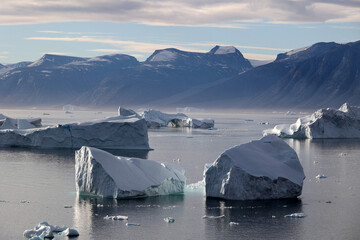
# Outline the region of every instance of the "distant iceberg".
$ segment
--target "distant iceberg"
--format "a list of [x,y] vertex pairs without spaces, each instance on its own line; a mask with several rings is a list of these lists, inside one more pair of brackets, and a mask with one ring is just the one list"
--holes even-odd
[[83,111],[88,110],[86,109],[88,108],[79,106],[68,104],[66,105],[64,105],[62,109],[65,111]]
[[134,111],[130,109],[119,107],[119,116],[134,116],[146,120],[148,128],[172,127],[184,127],[199,128],[206,129],[214,127],[214,120],[210,119],[194,119],[189,117],[183,113],[170,114],[164,113],[160,111],[151,109],[142,111],[139,115]]
[[65,124],[54,126],[24,129],[16,129],[10,128],[4,129],[0,129],[0,146],[10,147],[11,146],[31,147],[50,148],[79,148],[84,145],[108,149],[149,149],[147,128],[145,120],[131,117],[123,117],[118,116],[89,122]]
[[21,119],[11,118],[6,116],[2,114],[0,114],[0,129],[26,129],[40,127],[42,126],[41,121],[42,121],[41,118],[35,118]]
[[142,197],[173,194],[176,193],[183,193],[186,180],[184,174],[184,170],[178,165],[170,163],[160,163],[156,161],[136,158],[117,157],[109,153],[95,148],[87,147],[83,147],[75,153],[75,176],[76,188],[78,193],[93,194],[104,197],[119,198],[127,198]]
[[320,109],[311,115],[300,118],[297,119],[296,123],[290,124],[285,124],[277,125],[272,129],[264,130],[263,135],[275,134],[278,136],[286,138],[312,139],[323,138],[360,138],[360,106],[351,106],[345,102],[339,109],[328,108]]
[[301,195],[303,182],[305,175],[296,153],[292,148],[281,139],[273,135],[271,135],[262,138],[262,139],[241,145],[236,146],[227,150],[219,156],[217,160],[209,167],[205,173],[205,179],[206,197],[212,197],[233,200],[281,199],[284,198],[293,198]]

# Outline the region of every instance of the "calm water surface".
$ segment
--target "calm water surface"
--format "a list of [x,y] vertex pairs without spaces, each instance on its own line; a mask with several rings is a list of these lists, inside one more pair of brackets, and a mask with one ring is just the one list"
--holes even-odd
[[[360,140],[309,140],[301,141],[288,139],[286,141],[298,154],[306,175],[301,197],[295,200],[259,201],[227,201],[205,199],[203,188],[193,189],[187,188],[185,194],[142,199],[116,200],[97,198],[78,197],[75,192],[74,173],[74,150],[50,150],[15,148],[0,149],[0,239],[25,239],[22,235],[24,230],[34,228],[39,222],[46,221],[54,225],[63,225],[77,229],[81,235],[76,239],[360,239],[360,187],[359,183],[360,169]],[[215,118],[216,130],[162,129],[149,130],[150,145],[154,150],[149,152],[113,151],[112,154],[141,157],[159,161],[178,162],[186,170],[187,184],[196,183],[202,179],[204,164],[212,162],[227,148],[260,138],[264,129],[272,127],[276,124],[294,122],[298,116],[286,116],[282,113],[268,112],[223,114],[203,113],[198,116]],[[115,112],[75,112],[69,115],[59,111],[42,111],[38,110],[26,111],[3,110],[2,113],[14,117],[42,117],[45,124],[49,124],[81,121],[115,115]],[[126,226],[124,221],[111,221],[102,218],[107,215],[129,215],[129,222],[142,224],[140,226]],[[290,219],[283,216],[295,212],[303,212],[308,216],[301,219]],[[226,215],[221,219],[201,219],[205,215],[213,216]],[[170,216],[175,218],[175,223],[167,223],[162,219]],[[328,178],[318,180],[314,177],[319,174],[326,174]],[[230,226],[228,222],[238,222],[239,225]],[[64,208],[67,204],[73,208]],[[270,125],[262,125],[266,121]],[[51,115],[41,115],[45,112]]]

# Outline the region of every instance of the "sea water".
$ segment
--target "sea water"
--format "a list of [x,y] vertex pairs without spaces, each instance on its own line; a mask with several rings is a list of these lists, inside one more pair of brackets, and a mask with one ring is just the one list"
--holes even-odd
[[[44,149],[4,148],[0,149],[0,239],[24,239],[23,235],[24,230],[34,228],[39,222],[46,221],[53,225],[66,226],[77,229],[81,235],[77,239],[359,239],[360,207],[360,140],[351,139],[305,140],[284,139],[288,144],[296,150],[306,175],[304,182],[302,195],[297,199],[264,201],[228,201],[212,199],[206,199],[203,188],[186,188],[185,194],[158,197],[118,200],[79,196],[75,193],[74,170],[74,150],[64,149]],[[204,164],[211,163],[227,148],[261,138],[263,130],[278,124],[295,122],[298,116],[288,116],[281,112],[266,111],[260,112],[238,112],[229,114],[205,112],[198,114],[187,114],[193,117],[206,117],[215,119],[215,128],[211,130],[176,128],[149,129],[149,142],[154,151],[126,151],[112,150],[112,154],[146,158],[164,162],[173,162],[181,165],[186,170],[187,184],[196,183],[202,180]],[[4,110],[0,113],[14,117],[43,117],[43,124],[51,124],[91,120],[116,115],[116,112],[83,111],[68,113],[61,111],[27,110]],[[128,216],[128,221],[115,221],[104,219],[106,215],[112,216],[119,215]],[[307,216],[303,218],[284,218],[291,213],[303,213]],[[170,216],[175,220],[172,224],[163,220]],[[319,180],[316,175],[327,175]],[[57,235],[54,239],[64,239]]]

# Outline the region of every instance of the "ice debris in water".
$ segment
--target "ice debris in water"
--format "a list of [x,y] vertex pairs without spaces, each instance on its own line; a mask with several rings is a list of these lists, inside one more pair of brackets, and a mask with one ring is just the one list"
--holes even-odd
[[141,224],[137,223],[126,223],[126,226],[141,226]]
[[211,216],[205,215],[201,218],[206,219],[214,219],[225,218],[225,215],[215,216]]
[[230,222],[229,224],[230,226],[239,225],[239,223],[237,222]]
[[170,223],[174,223],[175,221],[175,219],[171,217],[168,217],[164,218],[164,221]]
[[48,222],[41,222],[33,229],[25,230],[23,234],[26,238],[35,239],[53,238],[54,236],[53,232],[54,233],[59,233],[66,236],[70,237],[79,236],[79,234],[77,230],[76,229],[72,229],[64,226],[62,227],[50,225]]
[[291,214],[283,216],[286,218],[303,218],[307,216],[306,214],[302,213],[293,213]]
[[64,208],[72,208],[72,206],[70,205],[65,205]]
[[318,179],[320,179],[327,178],[327,176],[323,174],[320,174],[315,177]]
[[110,216],[106,215],[104,218],[104,219],[109,220],[109,219],[114,220],[128,220],[128,216],[124,216],[120,215],[116,216]]

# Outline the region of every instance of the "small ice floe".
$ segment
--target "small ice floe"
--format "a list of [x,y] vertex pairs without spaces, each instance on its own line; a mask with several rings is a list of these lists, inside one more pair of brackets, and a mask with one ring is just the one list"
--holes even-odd
[[225,218],[225,215],[215,216],[211,216],[205,215],[201,218],[206,219],[214,219]]
[[102,204],[98,204],[95,206],[100,207],[104,207],[104,205]]
[[74,237],[79,236],[79,234],[77,230],[76,229],[68,228],[62,232],[62,236],[63,235],[70,237]]
[[110,216],[106,215],[104,218],[104,219],[109,220],[122,220],[120,221],[124,220],[128,220],[128,216],[124,216],[120,215],[116,216]]
[[341,157],[343,157],[348,155],[348,153],[345,153],[343,152],[338,155]]
[[80,236],[77,230],[69,228],[64,226],[62,227],[50,225],[48,222],[40,222],[34,229],[26,230],[24,231],[23,235],[27,238],[29,238],[33,240],[36,239],[43,239],[54,238],[54,233],[60,233],[60,235],[64,235],[70,237]]
[[126,223],[126,226],[141,226],[141,224],[137,223]]
[[20,203],[31,203],[29,201],[25,200],[21,200]]
[[175,221],[176,220],[172,217],[168,217],[164,218],[164,221],[168,223],[174,223]]
[[286,218],[303,218],[307,216],[306,214],[302,213],[293,213],[291,214],[283,216]]
[[325,202],[329,204],[333,202],[329,200]]
[[175,159],[173,159],[173,162],[180,162],[182,160],[179,158]]
[[318,179],[320,179],[327,178],[327,176],[323,174],[320,174],[315,177]]
[[72,206],[70,205],[65,205],[64,208],[72,208]]
[[239,225],[239,223],[237,222],[230,222],[229,225],[232,226]]
[[51,115],[48,113],[43,113],[43,115]]
[[276,218],[276,216],[274,215],[272,215],[272,218]]
[[269,122],[262,122],[259,124],[264,125],[269,125]]

